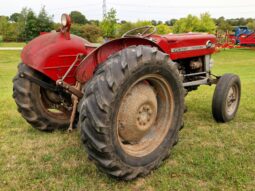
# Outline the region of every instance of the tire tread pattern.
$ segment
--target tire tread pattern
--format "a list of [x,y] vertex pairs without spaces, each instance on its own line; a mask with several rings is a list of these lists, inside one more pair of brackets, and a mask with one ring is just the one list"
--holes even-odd
[[56,129],[67,129],[69,125],[69,120],[61,120],[61,121],[48,116],[45,112],[42,112],[42,108],[40,108],[40,104],[38,104],[38,99],[39,99],[33,91],[37,85],[24,78],[19,77],[19,73],[24,72],[34,76],[38,76],[39,77],[37,73],[32,69],[25,65],[25,64],[22,63],[18,65],[18,73],[14,78],[13,81],[13,97],[15,101],[19,111],[25,120],[35,128],[42,131],[52,131]]
[[[83,144],[84,143],[90,159],[94,161],[99,169],[106,173],[119,179],[130,180],[135,178],[138,176],[145,176],[153,169],[157,168],[163,160],[169,156],[169,148],[164,151],[157,159],[157,160],[145,166],[137,167],[133,167],[122,162],[113,150],[109,136],[110,123],[109,116],[114,100],[119,88],[126,78],[126,76],[130,76],[141,64],[149,64],[153,61],[155,63],[168,65],[169,69],[174,73],[176,79],[179,80],[179,74],[177,69],[169,58],[169,56],[155,48],[143,46],[131,46],[109,57],[105,62],[100,65],[98,70],[95,73],[93,79],[88,82],[83,90],[84,96],[80,102],[79,111],[80,109],[81,134]],[[171,147],[175,145],[178,139],[178,133],[176,133],[174,139],[171,144]],[[181,93],[183,93],[183,89],[181,81],[178,81]]]

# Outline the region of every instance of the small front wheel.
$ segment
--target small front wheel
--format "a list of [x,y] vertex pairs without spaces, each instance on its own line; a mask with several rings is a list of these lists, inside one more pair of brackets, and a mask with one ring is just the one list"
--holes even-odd
[[241,94],[241,84],[240,79],[237,75],[231,74],[226,74],[221,77],[216,86],[213,98],[212,107],[212,111],[214,119],[218,122],[223,122],[223,123],[231,121],[235,116],[239,106]]

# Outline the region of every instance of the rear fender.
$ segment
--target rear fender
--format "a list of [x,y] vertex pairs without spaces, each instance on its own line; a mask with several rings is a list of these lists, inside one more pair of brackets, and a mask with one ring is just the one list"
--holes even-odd
[[93,75],[93,74],[97,66],[102,63],[111,55],[121,50],[134,45],[143,45],[147,46],[156,47],[160,50],[164,52],[159,45],[150,40],[142,38],[134,37],[132,38],[122,38],[114,40],[104,44],[93,51],[84,59],[78,67],[76,71],[76,78],[79,82],[84,83],[85,83],[94,76]]
[[[90,49],[84,46],[86,45],[90,46],[91,44],[85,40],[72,34],[70,39],[67,39],[62,33],[58,32],[52,32],[50,33],[44,34],[36,38],[29,43],[23,50],[21,56],[23,63],[36,70],[47,76],[51,79],[55,81],[61,78],[65,74],[67,70],[76,58],[76,54],[83,54],[87,55]],[[76,65],[64,81],[70,84],[74,84],[76,80],[75,79],[75,70],[79,63],[76,64]]]

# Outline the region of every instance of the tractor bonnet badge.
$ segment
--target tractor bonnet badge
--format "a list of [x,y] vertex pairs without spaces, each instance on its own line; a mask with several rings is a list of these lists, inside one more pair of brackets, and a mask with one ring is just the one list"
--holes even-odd
[[214,45],[209,39],[206,43],[206,45],[191,46],[176,48],[171,49],[171,52],[174,53],[183,52],[195,50],[201,50],[206,49],[213,48],[215,47],[215,43]]

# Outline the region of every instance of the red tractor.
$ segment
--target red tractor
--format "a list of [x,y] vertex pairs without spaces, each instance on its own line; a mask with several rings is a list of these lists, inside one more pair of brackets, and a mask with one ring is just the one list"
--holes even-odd
[[208,85],[217,84],[213,98],[212,107],[213,116],[217,122],[227,122],[233,119],[238,109],[241,93],[240,81],[239,77],[233,74],[226,74],[220,77],[211,74],[212,61],[211,56],[215,50],[216,39],[214,35],[194,33],[173,35],[155,35],[156,29],[150,26],[137,28],[127,32],[120,38],[106,43],[98,47],[79,37],[70,34],[71,21],[69,16],[65,14],[62,17],[62,26],[59,31],[41,35],[30,42],[23,50],[21,55],[22,61],[18,68],[18,73],[14,79],[13,95],[20,113],[34,128],[44,131],[51,131],[57,129],[66,129],[71,130],[80,125],[82,139],[89,156],[103,172],[121,179],[128,180],[148,174],[152,169],[157,168],[168,155],[173,146],[177,143],[179,130],[183,127],[184,98],[190,91],[195,90],[201,85]]

